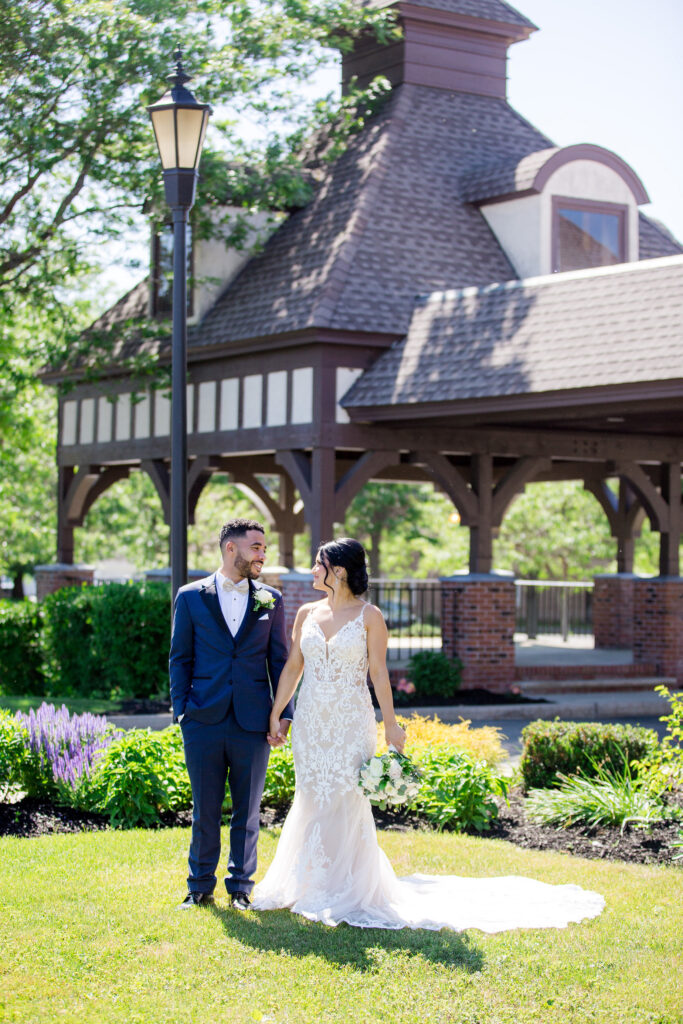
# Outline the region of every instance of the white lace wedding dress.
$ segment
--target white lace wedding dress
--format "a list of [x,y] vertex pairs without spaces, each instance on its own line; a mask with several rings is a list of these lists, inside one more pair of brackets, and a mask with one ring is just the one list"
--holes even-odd
[[368,667],[364,607],[357,617],[344,625],[328,643],[310,612],[303,624],[301,642],[305,668],[292,731],[292,741],[296,775],[296,795],[284,824],[275,856],[263,880],[253,890],[253,907],[259,910],[286,908],[309,919],[335,925],[341,922],[364,928],[480,929],[490,933],[521,927],[559,927],[599,915],[605,905],[602,896],[573,885],[552,885],[522,877],[475,878],[416,874],[399,880],[378,844],[370,803],[357,786],[360,765],[374,754],[376,743],[375,717],[366,681]]

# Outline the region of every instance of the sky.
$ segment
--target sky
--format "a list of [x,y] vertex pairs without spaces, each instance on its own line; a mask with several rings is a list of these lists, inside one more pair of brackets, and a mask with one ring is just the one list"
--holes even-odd
[[614,151],[627,162],[640,177],[652,202],[641,207],[644,213],[661,221],[683,242],[683,62],[680,55],[683,43],[683,0],[519,0],[513,5],[539,28],[528,40],[513,45],[508,52],[509,101],[521,114],[558,144],[592,143]]
[[[663,223],[683,243],[683,62],[680,57],[683,40],[683,0],[519,0],[513,5],[540,28],[528,40],[510,46],[508,66],[508,100],[522,115],[557,144],[592,143],[614,151],[630,165],[643,182],[652,202],[640,208]],[[106,294],[122,294],[142,277],[146,270],[125,268],[113,250]],[[321,95],[338,87],[339,73],[333,69],[318,76],[316,83]],[[119,251],[136,256],[143,267],[149,249],[146,237],[135,247],[128,239]]]

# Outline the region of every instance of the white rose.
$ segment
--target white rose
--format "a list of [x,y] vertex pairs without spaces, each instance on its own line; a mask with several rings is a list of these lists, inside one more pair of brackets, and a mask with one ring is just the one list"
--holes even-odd
[[394,759],[392,759],[389,766],[389,773],[390,777],[394,780],[399,780],[402,776],[402,772],[401,765]]
[[378,756],[371,759],[369,766],[369,772],[370,776],[376,779],[380,778],[383,773],[383,765],[382,761]]

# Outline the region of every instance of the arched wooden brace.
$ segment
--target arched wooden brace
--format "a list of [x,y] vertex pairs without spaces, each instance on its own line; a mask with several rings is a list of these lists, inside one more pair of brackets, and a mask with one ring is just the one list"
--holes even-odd
[[471,456],[471,479],[469,483],[458,469],[443,454],[427,452],[416,452],[410,460],[422,465],[451,499],[460,513],[462,524],[470,527],[470,548],[469,569],[471,573],[490,573],[492,568],[492,545],[506,511],[514,497],[524,489],[525,485],[550,466],[550,460],[528,456],[520,458],[512,465],[498,482],[494,484],[493,457],[488,454]]
[[659,490],[638,463],[623,461],[610,465],[610,475],[616,475],[627,480],[637,494],[646,510],[651,522],[652,527],[660,533],[659,571],[662,576],[678,576],[680,571],[680,544],[682,524],[681,481],[681,467],[680,462],[662,464],[660,468],[660,481]]
[[170,525],[170,473],[167,463],[161,459],[156,459],[152,460],[142,460],[140,468],[148,474],[154,485],[160,500],[164,521],[168,525]]
[[87,513],[97,498],[114,483],[121,479],[127,478],[131,467],[123,466],[113,466],[106,468],[93,465],[81,467],[71,479],[64,498],[65,522],[72,527],[81,526]]
[[645,511],[640,499],[631,488],[626,478],[620,477],[618,495],[608,486],[605,478],[586,478],[583,483],[584,488],[596,498],[605,513],[610,526],[610,532],[617,542],[617,573],[633,573],[635,539],[640,533],[645,516]]
[[287,568],[294,569],[294,535],[304,531],[304,510],[294,512],[294,488],[286,472],[280,474],[280,487],[279,500],[275,499],[254,474],[241,471],[237,473],[231,473],[231,478],[235,484],[256,506],[265,520],[279,534],[280,562]]
[[383,469],[398,462],[400,457],[397,451],[367,451],[337,482],[335,452],[332,448],[315,448],[310,456],[301,451],[283,450],[276,453],[275,460],[288,474],[301,495],[304,505],[304,515],[311,531],[311,554],[313,559],[321,543],[332,538],[335,523],[342,520],[347,507],[361,488]]

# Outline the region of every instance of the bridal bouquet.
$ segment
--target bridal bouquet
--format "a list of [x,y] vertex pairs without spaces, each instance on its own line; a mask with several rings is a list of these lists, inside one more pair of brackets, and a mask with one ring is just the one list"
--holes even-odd
[[408,802],[416,796],[420,788],[422,775],[407,755],[400,753],[391,745],[388,752],[371,758],[362,765],[358,785],[371,803],[385,810],[387,806],[400,805]]

